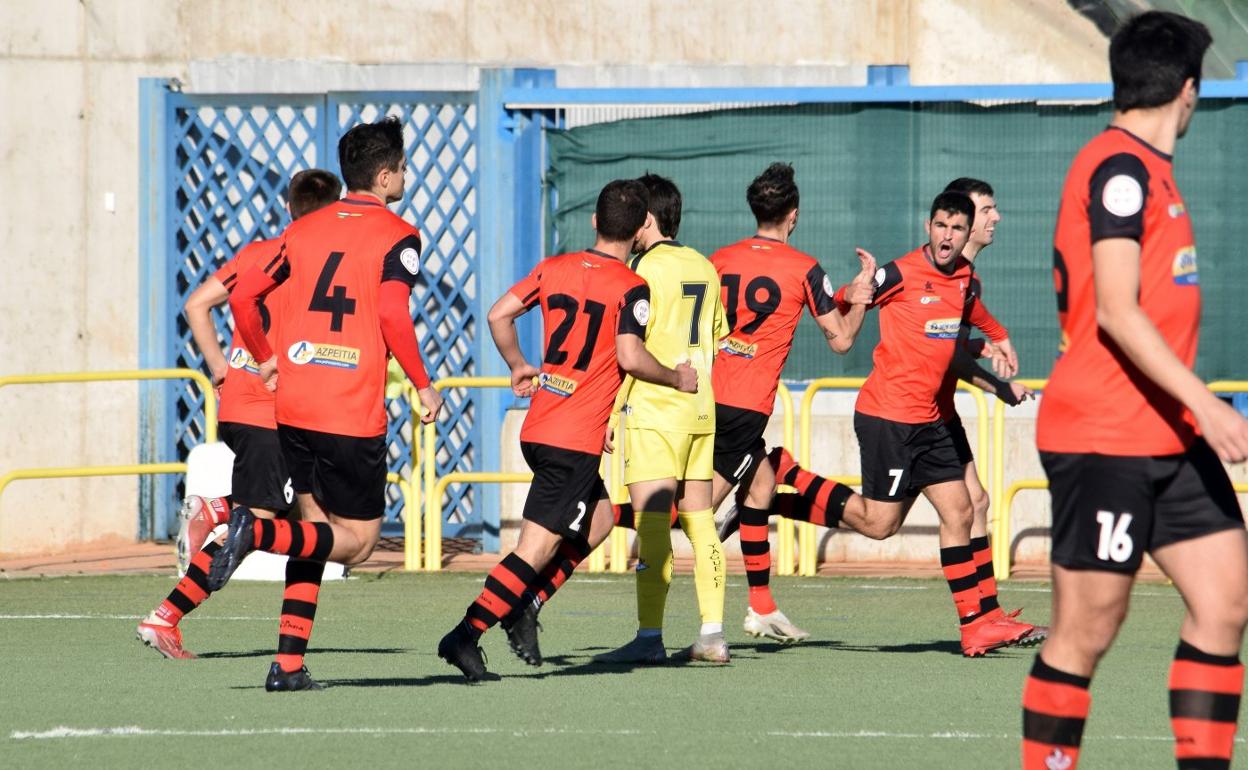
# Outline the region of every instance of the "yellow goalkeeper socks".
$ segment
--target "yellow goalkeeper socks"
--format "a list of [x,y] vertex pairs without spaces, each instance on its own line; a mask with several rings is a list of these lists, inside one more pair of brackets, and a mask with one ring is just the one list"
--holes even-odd
[[[670,511],[657,512],[641,511],[636,513],[636,526],[638,538],[639,561],[637,568],[637,595],[639,628],[644,629],[662,629],[666,598],[671,581],[673,557],[670,528]],[[714,536],[715,532],[713,526],[710,533]]]
[[726,587],[726,567],[723,548],[715,527],[712,509],[679,513],[679,521],[691,543],[694,555],[695,586],[704,632],[722,630],[723,615]]

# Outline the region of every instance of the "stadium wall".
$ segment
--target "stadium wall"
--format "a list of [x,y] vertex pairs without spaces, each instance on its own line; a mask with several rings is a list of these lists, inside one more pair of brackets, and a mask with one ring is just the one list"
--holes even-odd
[[[867,64],[908,64],[912,83],[1103,81],[1105,40],[1061,0],[996,4],[944,0],[795,2],[772,7],[740,0],[676,3],[587,1],[573,15],[553,0],[517,4],[491,0],[247,2],[243,0],[17,0],[0,4],[0,230],[6,247],[0,305],[6,320],[0,346],[3,373],[127,369],[139,364],[139,308],[154,298],[139,296],[139,222],[140,77],[178,78],[186,91],[281,92],[400,89],[476,89],[481,65],[526,65],[558,68],[560,83],[574,85],[850,85],[863,83]],[[138,456],[138,387],[102,384],[4,388],[0,395],[0,468],[132,462]],[[138,486],[131,478],[18,483],[0,500],[0,554],[38,553],[133,541],[139,534]],[[975,41],[976,56],[954,55],[950,41]],[[632,26],[622,35],[614,21],[624,9]]]

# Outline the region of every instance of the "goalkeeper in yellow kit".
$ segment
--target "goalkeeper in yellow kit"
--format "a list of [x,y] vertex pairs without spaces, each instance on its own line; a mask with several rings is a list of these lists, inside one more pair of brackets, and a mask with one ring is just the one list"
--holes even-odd
[[595,658],[602,663],[660,663],[667,657],[661,634],[666,597],[672,574],[671,511],[674,500],[680,522],[694,549],[696,591],[702,620],[699,638],[683,655],[696,660],[728,662],[729,654],[722,627],[726,577],[724,553],[712,517],[713,448],[716,423],[710,370],[720,340],[727,332],[718,273],[702,254],[675,241],[680,222],[682,200],[672,181],[649,173],[639,180],[647,188],[649,216],[639,238],[640,252],[629,264],[650,285],[651,299],[645,347],[659,361],[669,367],[686,360],[698,373],[698,391],[690,394],[627,378],[616,403],[622,402],[624,477],[635,512],[639,546],[637,581],[639,629],[637,637],[623,647]]

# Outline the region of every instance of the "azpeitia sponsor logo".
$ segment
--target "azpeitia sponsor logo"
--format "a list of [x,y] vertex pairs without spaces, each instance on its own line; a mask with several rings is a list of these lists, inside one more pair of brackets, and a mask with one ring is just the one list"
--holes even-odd
[[290,346],[288,350],[288,359],[293,363],[300,366],[310,364],[339,368],[354,369],[358,367],[359,361],[359,349],[323,343],[315,343],[307,341],[299,341]]
[[229,361],[230,368],[235,369],[242,369],[252,374],[258,374],[258,362],[251,356],[247,350],[241,347],[236,347],[232,352]]
[[1172,272],[1174,283],[1180,285],[1199,285],[1196,251],[1194,246],[1185,246],[1177,252],[1172,263]]
[[757,344],[749,343],[730,337],[725,337],[720,344],[720,350],[729,355],[741,357],[748,359],[753,359],[757,351]]
[[566,398],[572,396],[577,387],[577,381],[564,377],[548,373],[542,373],[539,377],[539,385],[540,389],[545,390],[561,397]]
[[949,318],[947,319],[933,319],[926,322],[925,327],[925,333],[927,337],[937,339],[956,339],[958,335],[961,319],[957,318]]

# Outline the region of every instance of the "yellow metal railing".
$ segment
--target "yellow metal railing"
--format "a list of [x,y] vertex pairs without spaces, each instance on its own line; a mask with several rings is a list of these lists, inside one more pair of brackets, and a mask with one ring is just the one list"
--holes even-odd
[[[1005,403],[998,400],[994,406],[992,424],[992,458],[989,488],[990,512],[989,530],[994,572],[998,579],[1008,579],[1010,571],[1010,538],[1009,503],[1007,499],[1005,484]],[[1019,379],[1013,381],[1040,393],[1046,387],[1047,379]],[[1019,482],[1025,484],[1033,484],[1038,481],[1033,479]],[[1019,490],[1039,488],[1032,486],[1022,486]]]
[[[177,368],[171,369],[29,374],[0,376],[0,388],[11,385],[52,384],[99,382],[114,382],[188,379],[196,383],[204,397],[205,442],[217,441],[217,404],[214,390],[210,381],[203,373],[191,369]],[[0,496],[11,482],[19,480],[100,477],[136,475],[155,475],[187,472],[185,463],[172,462],[168,463],[143,463],[120,465],[73,466],[17,469],[0,477]]]
[[[818,378],[809,383],[803,396],[801,412],[801,453],[799,462],[803,468],[809,469],[812,449],[812,411],[813,401],[818,392],[831,389],[860,389],[865,382],[865,378],[849,377]],[[799,523],[798,575],[811,576],[817,574],[817,527],[809,522]],[[987,456],[989,429],[987,402],[982,389],[959,381],[957,385],[958,389],[971,395],[976,405],[978,446],[981,457]],[[792,545],[786,549],[782,533],[777,532],[780,536],[777,549],[777,574],[785,575],[793,574]],[[836,476],[829,479],[851,486],[861,485],[860,477]],[[986,470],[982,461],[977,469],[982,482],[985,478]]]
[[[447,488],[451,483],[528,483],[532,477],[532,473],[474,472],[454,472],[438,479],[436,466],[437,423],[427,423],[424,427],[421,463],[423,479],[425,570],[436,571],[441,569],[442,521],[441,502]],[[438,380],[432,386],[440,392],[456,388],[511,388],[510,377],[497,376],[493,377],[451,377]],[[605,566],[605,546],[599,546],[586,560],[586,570],[592,572],[602,572]],[[411,395],[414,405],[419,403],[413,388]],[[406,569],[418,568],[409,564]]]
[[[1010,514],[1014,498],[1023,490],[1041,490],[1049,488],[1045,479],[1025,479],[1014,482],[1006,489],[1005,482],[1005,408],[1003,403],[998,401],[994,409],[993,420],[993,454],[990,493],[992,509],[991,534],[994,572],[998,579],[1007,579],[1012,568],[1011,549],[1012,528]],[[1248,393],[1248,381],[1214,381],[1207,386],[1211,391],[1221,393]],[[1021,379],[1015,381],[1038,392],[1042,391],[1048,383],[1045,379]],[[1248,483],[1234,483],[1237,493],[1248,493]]]
[[[1010,511],[1015,497],[1024,490],[1047,490],[1049,486],[1046,479],[1025,479],[1014,482],[1009,486],[1004,494],[1002,503],[1001,534],[1001,539],[1005,544],[1002,571],[997,571],[996,541],[994,539],[994,571],[999,579],[1004,579],[1012,568],[1012,561],[1009,545],[1011,536]],[[1236,493],[1241,494],[1248,494],[1248,482],[1235,482],[1233,486]]]

